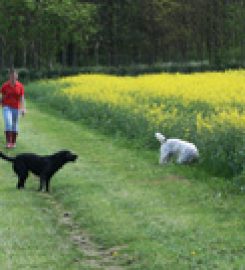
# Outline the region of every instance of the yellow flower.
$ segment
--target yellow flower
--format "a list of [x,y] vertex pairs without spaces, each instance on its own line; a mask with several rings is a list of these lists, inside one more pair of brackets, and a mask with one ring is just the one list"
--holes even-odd
[[[179,116],[184,120],[186,115],[190,106],[194,109],[192,113],[196,119],[196,126],[198,135],[206,131],[212,131],[215,126],[227,123],[240,128],[245,128],[245,114],[243,111],[245,104],[245,71],[239,70],[240,71],[211,72],[188,74],[169,74],[165,73],[132,77],[127,76],[123,77],[97,74],[72,76],[59,79],[55,82],[61,83],[61,92],[66,95],[71,99],[75,98],[84,102],[91,102],[95,104],[108,104],[110,108],[122,108],[133,114],[137,114],[144,117],[153,125],[161,125],[167,120],[174,123]],[[184,126],[183,129],[188,133],[194,131],[188,130],[190,126]],[[183,121],[183,125],[189,124]]]
[[193,256],[197,255],[195,251],[192,251],[191,254]]

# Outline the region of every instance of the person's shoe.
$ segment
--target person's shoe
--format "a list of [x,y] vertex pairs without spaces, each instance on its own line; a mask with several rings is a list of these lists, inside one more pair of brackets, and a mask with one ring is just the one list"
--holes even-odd
[[18,132],[12,132],[12,142],[11,140],[12,144],[12,148],[15,148],[16,146],[16,141],[18,134]]
[[7,149],[12,148],[12,132],[10,131],[5,131],[6,139],[6,148],[9,148]]
[[6,146],[7,149],[9,149],[13,148],[13,144],[11,143],[7,143]]

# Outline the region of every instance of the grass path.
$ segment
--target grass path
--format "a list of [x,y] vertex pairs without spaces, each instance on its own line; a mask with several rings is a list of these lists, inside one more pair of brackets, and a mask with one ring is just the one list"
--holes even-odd
[[232,195],[226,181],[218,178],[212,178],[194,168],[170,165],[163,168],[157,164],[158,153],[129,149],[118,139],[105,137],[82,126],[64,119],[58,115],[48,113],[38,109],[35,105],[29,102],[29,113],[20,123],[22,129],[17,148],[10,153],[29,151],[45,154],[64,148],[71,149],[79,155],[78,163],[67,165],[56,175],[51,183],[51,191],[49,195],[36,192],[38,185],[33,175],[29,178],[24,192],[15,190],[16,180],[10,168],[10,163],[0,162],[1,195],[0,204],[1,217],[0,228],[0,269],[116,269],[245,269],[245,212],[244,195]]
[[19,269],[77,269],[76,258],[82,255],[74,249],[61,223],[58,222],[59,218],[58,213],[55,209],[51,208],[52,200],[49,195],[38,194],[32,189],[27,189],[22,192],[17,191],[13,180],[13,175],[10,171],[9,164],[1,164],[1,186],[0,190],[1,194],[0,205],[1,220],[0,225],[0,269],[12,270]]

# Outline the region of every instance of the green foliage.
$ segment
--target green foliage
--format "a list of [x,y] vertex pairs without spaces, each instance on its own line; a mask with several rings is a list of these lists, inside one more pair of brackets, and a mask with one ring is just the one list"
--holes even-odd
[[241,174],[244,168],[245,147],[244,140],[244,130],[241,128],[235,128],[235,127],[225,123],[223,123],[222,126],[218,125],[210,132],[207,130],[203,130],[202,134],[198,139],[203,156],[202,158],[205,165],[208,170],[217,174],[228,177],[233,177]]
[[[95,5],[84,2],[73,0],[60,1],[56,0],[55,1],[45,0],[44,1],[24,0],[19,1],[12,0],[8,1],[1,1],[0,6],[0,27],[1,31],[0,48],[2,51],[2,56],[8,66],[14,65],[17,66],[25,66],[37,68],[42,67],[52,67],[56,64],[58,54],[65,48],[72,43],[74,47],[84,48],[87,44],[88,40],[96,33],[95,13],[96,9]],[[5,18],[8,13],[8,19]]]
[[[235,69],[239,67],[236,62],[229,65],[220,66],[218,67],[209,65],[207,62],[198,62],[190,61],[192,62],[181,63],[171,62],[167,63],[147,65],[148,64],[138,64],[127,66],[122,65],[117,67],[113,66],[95,66],[73,67],[67,67],[65,68],[61,66],[51,69],[44,68],[40,69],[33,69],[21,68],[17,69],[19,73],[19,77],[21,81],[26,82],[42,79],[49,78],[57,78],[63,76],[67,76],[81,74],[81,73],[88,74],[98,73],[99,74],[111,74],[121,76],[136,76],[144,74],[158,73],[163,72],[174,73],[178,72],[183,73],[191,73],[207,71],[217,71],[224,70],[228,67],[230,69]],[[8,69],[3,69],[0,73],[0,82],[3,82],[8,79]]]
[[227,67],[233,63],[240,66],[244,66],[245,53],[244,36],[244,21],[245,9],[243,1],[229,1],[181,0],[157,0],[153,1],[147,0],[113,0],[102,1],[90,0],[86,1],[70,0],[44,0],[40,1],[28,0],[10,0],[0,2],[0,68],[13,65],[39,69],[44,67],[54,69],[57,64],[64,66],[118,66],[122,65],[127,66],[137,64],[152,64],[168,62],[208,61],[212,67],[218,68]]

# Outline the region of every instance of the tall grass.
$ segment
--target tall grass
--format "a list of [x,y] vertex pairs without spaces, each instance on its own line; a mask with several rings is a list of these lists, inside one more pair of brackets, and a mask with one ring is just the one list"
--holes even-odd
[[28,84],[27,95],[35,100],[42,101],[59,110],[65,115],[75,120],[81,120],[90,126],[98,128],[109,134],[120,134],[134,141],[136,145],[152,148],[160,147],[153,137],[154,131],[160,131],[168,137],[177,137],[192,141],[199,147],[201,155],[201,164],[213,173],[229,177],[240,174],[244,168],[245,147],[244,141],[245,119],[244,107],[245,103],[245,71],[228,71],[226,72],[213,72],[189,74],[172,74],[144,75],[136,77],[120,77],[105,75],[82,75]]

